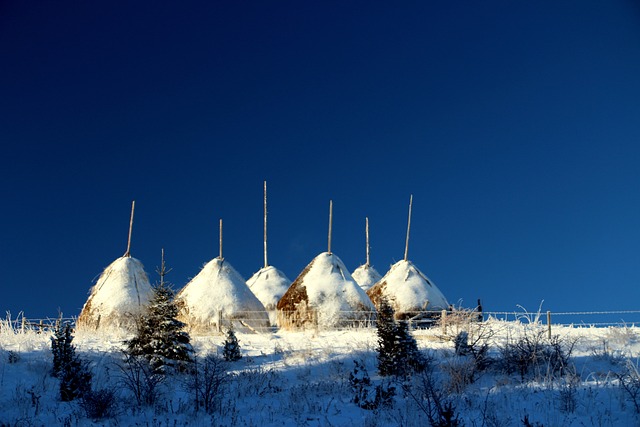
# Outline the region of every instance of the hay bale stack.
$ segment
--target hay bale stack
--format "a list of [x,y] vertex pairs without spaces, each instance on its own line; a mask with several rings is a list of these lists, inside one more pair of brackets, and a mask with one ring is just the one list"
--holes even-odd
[[315,327],[326,328],[352,325],[354,321],[369,321],[376,309],[366,294],[354,280],[342,261],[335,255],[329,252],[324,252],[315,257],[294,281],[277,304],[279,326],[287,328],[296,328]]
[[271,323],[276,324],[276,317],[277,303],[287,290],[292,283],[284,273],[278,269],[272,266],[268,266],[262,268],[257,272],[247,281],[247,285],[264,306],[269,314]]
[[353,278],[364,291],[366,291],[382,279],[382,277],[377,270],[368,264],[365,264],[358,267],[352,274]]
[[[255,330],[269,326],[269,320],[268,315],[263,305],[251,291],[242,277],[227,261],[219,257],[208,262],[196,276],[176,295],[176,302],[180,308],[179,319],[186,323],[191,333],[204,333],[215,332],[223,326],[227,327],[232,321],[236,330],[244,327]],[[218,324],[218,317],[221,313],[222,317],[222,325]]]
[[448,309],[449,305],[445,297],[435,284],[410,261],[402,260],[393,265],[381,280],[367,291],[367,294],[377,307],[382,298],[386,298],[395,311],[396,318],[403,319],[414,317],[417,311],[440,311],[444,309]]
[[90,295],[77,320],[77,328],[87,330],[95,330],[113,328],[131,331],[135,326],[135,318],[142,313],[151,298],[153,291],[142,263],[138,260],[129,256],[124,256],[117,259],[106,268],[90,291]]

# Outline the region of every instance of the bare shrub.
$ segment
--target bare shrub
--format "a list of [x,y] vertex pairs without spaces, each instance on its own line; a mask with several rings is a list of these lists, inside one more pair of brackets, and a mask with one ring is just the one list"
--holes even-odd
[[187,381],[187,387],[193,393],[196,412],[201,408],[208,414],[211,414],[220,409],[223,395],[223,390],[229,381],[230,377],[228,370],[228,363],[221,358],[213,354],[209,354],[200,361],[196,358],[192,372]]
[[522,381],[532,372],[537,375],[544,374],[549,378],[560,377],[567,373],[570,363],[571,354],[577,341],[561,338],[558,334],[547,340],[545,330],[541,328],[525,328],[523,333],[515,340],[509,338],[500,348],[501,358],[500,362],[502,368],[507,374],[518,373]]
[[628,360],[624,372],[615,374],[618,380],[620,386],[629,400],[633,403],[636,413],[640,414],[640,374],[637,363]]
[[89,391],[83,395],[80,401],[80,406],[85,412],[88,418],[97,419],[109,418],[115,415],[117,411],[117,404],[116,393],[114,389],[108,388],[109,389],[93,390]]
[[239,372],[234,377],[236,383],[238,388],[238,397],[255,396],[261,397],[271,393],[282,392],[284,379],[277,371],[272,368],[255,367],[250,369]]
[[161,394],[160,387],[165,379],[165,376],[155,371],[147,359],[141,356],[135,356],[124,353],[124,359],[122,363],[117,365],[120,372],[120,383],[123,387],[134,395],[138,406],[147,405],[151,406],[157,403]]
[[426,416],[429,422],[432,427],[458,427],[464,425],[463,421],[459,419],[456,406],[450,396],[442,387],[438,385],[432,368],[430,368],[417,375],[417,384],[414,391],[410,384],[403,385],[403,391],[413,399],[419,408]]
[[451,312],[439,319],[437,325],[441,330],[440,340],[448,341],[452,341],[454,344],[455,353],[460,356],[464,356],[471,355],[475,362],[475,367],[478,372],[486,370],[490,366],[492,361],[489,356],[489,350],[491,342],[496,333],[491,324],[486,322],[479,321],[478,312],[475,310],[459,309]]

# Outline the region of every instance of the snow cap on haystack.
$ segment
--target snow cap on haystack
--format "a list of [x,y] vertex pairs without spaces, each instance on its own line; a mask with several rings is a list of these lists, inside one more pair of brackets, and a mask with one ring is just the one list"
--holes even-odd
[[385,297],[396,313],[396,317],[400,318],[409,312],[448,309],[449,305],[445,297],[435,284],[410,261],[402,260],[392,266],[382,279],[367,291],[367,294],[378,307],[381,299]]
[[369,223],[368,216],[365,220],[366,249],[366,263],[358,267],[351,275],[354,279],[363,290],[367,290],[379,281],[383,277],[370,264],[370,256],[369,233]]
[[263,218],[264,230],[263,238],[264,252],[264,266],[248,280],[247,284],[251,290],[262,303],[268,311],[272,312],[276,310],[277,303],[287,290],[291,282],[283,272],[274,267],[269,265],[267,253],[267,182],[264,180],[264,214]]
[[353,279],[355,280],[362,289],[366,291],[382,279],[382,277],[378,271],[367,263],[356,268],[352,274]]
[[292,283],[282,271],[272,266],[265,266],[257,272],[247,281],[247,285],[264,306],[266,310],[275,310],[278,302]]
[[135,325],[135,317],[143,312],[144,308],[151,298],[153,291],[142,263],[138,260],[129,256],[124,256],[117,259],[106,268],[97,281],[95,286],[90,290],[90,295],[81,312],[77,322],[79,328],[94,330],[108,328],[115,328],[132,330]]
[[277,307],[280,315],[281,326],[303,326],[307,323],[311,322],[321,327],[331,327],[340,326],[343,320],[350,319],[367,319],[375,308],[371,301],[366,294],[355,281],[339,257],[329,252],[323,252],[313,259],[294,281],[278,303]]
[[221,313],[223,322],[238,319],[241,324],[249,328],[269,327],[268,315],[263,305],[248,287],[245,281],[237,271],[222,256],[209,261],[196,276],[175,296],[180,310],[179,318],[194,332],[210,332],[218,328],[218,317]]

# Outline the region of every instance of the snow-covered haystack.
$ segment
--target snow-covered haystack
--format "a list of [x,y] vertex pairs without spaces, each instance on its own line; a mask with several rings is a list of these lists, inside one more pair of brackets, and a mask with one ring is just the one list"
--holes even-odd
[[377,270],[368,264],[365,264],[358,267],[352,274],[353,279],[355,280],[362,289],[366,291],[382,279],[382,277]]
[[135,325],[135,317],[141,314],[151,297],[153,291],[141,261],[126,255],[114,261],[106,268],[90,291],[90,295],[77,320],[77,328],[87,330],[94,330],[112,328],[132,330]]
[[[251,291],[242,277],[229,263],[219,256],[207,263],[202,269],[176,296],[177,303],[180,308],[179,319],[187,324],[191,332],[200,333],[212,332],[234,320],[234,326],[238,325],[253,329],[268,327],[269,323],[268,315],[263,305]],[[217,325],[221,316],[222,325]]]
[[269,313],[271,322],[276,323],[276,317],[275,312],[277,308],[277,304],[280,299],[285,293],[291,284],[291,280],[280,270],[272,266],[268,266],[262,268],[257,272],[247,281],[247,285]]
[[307,326],[330,327],[353,325],[354,321],[368,321],[375,311],[375,307],[364,291],[355,281],[341,260],[335,255],[329,252],[323,252],[313,259],[294,281],[280,300],[277,306],[280,326],[290,328],[303,327]]
[[363,290],[367,290],[379,281],[383,277],[370,265],[370,256],[369,233],[369,223],[368,216],[365,220],[366,249],[366,263],[358,267],[351,275],[354,279]]
[[382,279],[367,291],[368,296],[378,307],[382,298],[386,298],[395,311],[397,318],[406,318],[413,317],[419,311],[439,311],[450,307],[445,297],[435,284],[411,262],[406,260],[401,260],[392,266]]

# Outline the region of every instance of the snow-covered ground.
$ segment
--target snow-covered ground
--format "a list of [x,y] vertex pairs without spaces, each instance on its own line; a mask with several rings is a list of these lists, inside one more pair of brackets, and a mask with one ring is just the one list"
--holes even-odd
[[[58,380],[51,376],[50,334],[14,330],[5,322],[0,324],[0,425],[17,426],[188,426],[429,426],[425,410],[425,376],[417,374],[403,382],[380,378],[376,371],[377,336],[374,328],[303,332],[281,331],[262,334],[237,333],[244,358],[229,365],[230,376],[214,412],[194,411],[194,396],[186,374],[169,376],[159,387],[160,394],[154,406],[139,407],[122,380],[121,355],[123,335],[102,333],[77,332],[74,341],[81,356],[91,362],[94,388],[115,390],[114,412],[109,417],[96,420],[88,418],[80,402],[61,402],[58,397]],[[526,417],[530,425],[559,426],[640,426],[637,409],[640,404],[640,391],[634,401],[631,394],[619,385],[619,375],[633,374],[624,378],[638,380],[630,391],[640,390],[637,372],[640,347],[640,329],[633,327],[592,328],[554,327],[552,332],[567,351],[572,345],[570,363],[564,376],[552,375],[550,368],[539,367],[524,375],[518,372],[508,373],[499,361],[502,357],[501,348],[524,337],[547,343],[546,326],[516,322],[488,321],[479,326],[471,325],[470,338],[481,337],[489,344],[489,355],[496,361],[483,371],[475,371],[468,377],[471,356],[456,356],[452,339],[463,326],[451,324],[446,332],[440,327],[412,332],[421,351],[430,358],[436,392],[441,392],[445,402],[451,402],[465,426],[519,426]],[[372,386],[395,387],[396,393],[390,406],[364,410],[353,403],[354,392],[348,378],[354,370],[354,361],[362,362],[371,377]],[[224,335],[191,336],[200,361],[209,353],[221,353]]]

